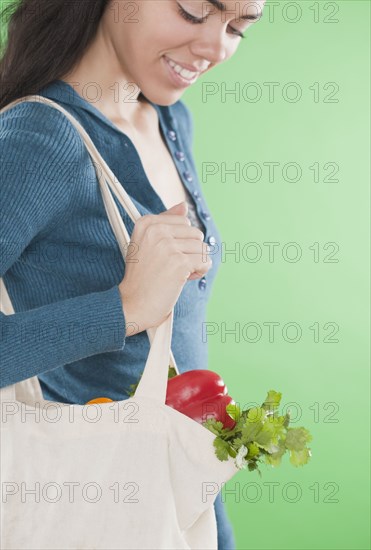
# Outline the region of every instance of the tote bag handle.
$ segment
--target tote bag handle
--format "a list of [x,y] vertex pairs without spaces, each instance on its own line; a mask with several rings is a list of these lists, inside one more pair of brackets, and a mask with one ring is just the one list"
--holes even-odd
[[[55,102],[42,96],[34,95],[28,95],[14,101],[5,106],[0,112],[0,115],[19,103],[26,102],[37,102],[45,104],[62,112],[76,128],[83,140],[92,160],[99,183],[105,207],[110,224],[115,235],[122,255],[125,260],[130,241],[130,237],[117,207],[112,197],[113,193],[134,223],[142,216],[132,201],[130,197],[99,153],[89,135],[78,121],[65,109]],[[159,326],[146,329],[150,342],[151,347],[145,368],[134,396],[156,396],[164,404],[166,396],[169,363],[179,375],[179,373],[171,347],[171,343],[174,308],[169,315]],[[8,316],[15,313],[3,279],[0,277],[0,310]],[[169,349],[169,360],[162,366],[161,361],[163,346]]]

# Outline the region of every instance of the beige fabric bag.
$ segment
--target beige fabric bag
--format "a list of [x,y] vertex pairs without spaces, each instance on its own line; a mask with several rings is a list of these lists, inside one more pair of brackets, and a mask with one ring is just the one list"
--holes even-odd
[[[213,503],[223,484],[238,471],[232,458],[222,463],[214,454],[214,434],[198,423],[165,404],[169,361],[176,368],[175,360],[170,348],[173,323],[173,311],[160,326],[148,330],[151,346],[142,377],[134,397],[123,401],[93,405],[72,405],[44,400],[37,376],[1,389],[1,548],[5,550],[99,549],[103,550],[126,549],[217,549],[217,530]],[[93,160],[108,216],[124,259],[130,238],[112,196],[112,191],[135,223],[140,215],[130,198],[102,158],[86,132],[71,114],[56,103],[41,96],[27,96],[6,106],[2,112],[21,101],[40,101],[63,112],[80,133]],[[15,313],[1,279],[1,310],[8,315]]]

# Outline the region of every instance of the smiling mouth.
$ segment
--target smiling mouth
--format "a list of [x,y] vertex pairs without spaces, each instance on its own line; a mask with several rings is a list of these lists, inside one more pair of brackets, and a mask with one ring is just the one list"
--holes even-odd
[[182,78],[187,81],[192,82],[202,73],[199,71],[192,71],[187,69],[166,56],[164,56],[165,60],[172,69]]

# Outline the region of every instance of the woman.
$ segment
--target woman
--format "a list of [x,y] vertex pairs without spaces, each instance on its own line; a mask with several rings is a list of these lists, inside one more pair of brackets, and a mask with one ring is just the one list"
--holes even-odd
[[[92,0],[85,2],[24,0],[13,6],[8,31],[8,40],[0,66],[1,89],[0,109],[21,96],[35,93],[50,98],[69,110],[86,129],[98,150],[131,197],[143,217],[134,225],[121,206],[117,204],[135,247],[135,258],[123,265],[106,213],[90,158],[78,134],[62,113],[40,103],[23,103],[2,114],[0,140],[3,160],[0,271],[16,312],[11,320],[0,314],[4,353],[1,371],[1,387],[38,375],[45,399],[82,404],[101,394],[116,400],[127,399],[129,385],[137,382],[148,356],[149,344],[146,328],[159,325],[174,308],[172,349],[180,371],[207,368],[207,346],[202,330],[208,298],[220,261],[220,236],[208,209],[197,177],[191,146],[193,126],[190,113],[180,98],[197,77],[235,54],[243,33],[259,17],[265,1],[226,2],[185,0],[135,1]],[[219,549],[235,548],[234,535],[219,494],[215,502]]]

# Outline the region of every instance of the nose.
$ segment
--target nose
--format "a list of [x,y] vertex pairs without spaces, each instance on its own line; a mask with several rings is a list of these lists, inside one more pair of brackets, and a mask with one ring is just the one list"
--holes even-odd
[[217,35],[211,36],[209,32],[207,35],[198,36],[193,42],[191,48],[194,55],[202,59],[208,60],[212,64],[219,64],[226,60],[228,55],[227,49],[225,45],[225,39],[222,35]]

